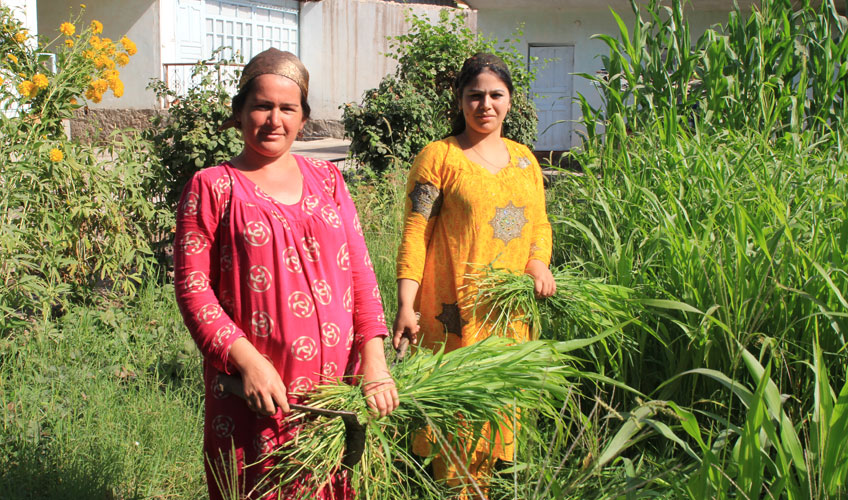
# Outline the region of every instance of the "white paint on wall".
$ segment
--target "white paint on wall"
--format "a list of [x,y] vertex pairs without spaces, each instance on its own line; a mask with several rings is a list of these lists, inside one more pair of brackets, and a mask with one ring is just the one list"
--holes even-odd
[[[375,0],[323,0],[319,2],[306,2],[301,4],[300,23],[300,57],[310,73],[310,92],[309,99],[313,119],[339,120],[342,113],[340,106],[347,102],[360,102],[365,91],[377,87],[383,77],[396,69],[396,62],[384,56],[389,50],[387,37],[399,35],[408,31],[409,27],[405,20],[407,10],[437,20],[440,7],[429,5],[411,5]],[[476,24],[476,17],[473,11],[466,11],[470,16],[468,23],[473,29]]]
[[1,0],[0,5],[9,7],[12,11],[15,18],[22,22],[23,26],[32,35],[38,34],[37,5],[36,0]]
[[[159,0],[139,0],[125,1],[103,0],[81,0],[86,6],[82,19],[77,26],[78,34],[95,19],[103,22],[104,30],[102,35],[116,41],[126,34],[136,45],[138,50],[137,54],[131,57],[128,65],[118,70],[125,87],[124,95],[119,99],[114,97],[109,90],[100,104],[88,103],[91,108],[130,109],[149,109],[157,107],[155,94],[146,88],[151,79],[160,75],[161,61],[159,39]],[[60,24],[76,16],[80,9],[80,0],[38,0],[37,4],[39,33],[51,39],[57,35]]]
[[[608,9],[579,11],[560,7],[552,7],[545,9],[482,9],[477,12],[477,25],[480,33],[501,39],[508,38],[517,39],[513,35],[517,27],[523,26],[523,37],[517,38],[520,53],[529,54],[530,44],[549,45],[574,45],[574,72],[594,74],[602,68],[600,55],[609,53],[607,46],[602,41],[591,38],[595,34],[618,34],[618,26]],[[691,35],[695,40],[709,27],[719,23],[726,23],[729,11],[700,11],[695,15],[688,11]],[[586,97],[593,106],[600,106],[600,97],[595,87],[588,80],[574,75],[573,82],[574,97],[579,93]],[[582,115],[579,103],[573,101],[571,114],[575,122],[571,139],[572,147],[580,144],[580,127],[577,122]],[[616,11],[630,28],[633,23],[633,12],[629,9]]]

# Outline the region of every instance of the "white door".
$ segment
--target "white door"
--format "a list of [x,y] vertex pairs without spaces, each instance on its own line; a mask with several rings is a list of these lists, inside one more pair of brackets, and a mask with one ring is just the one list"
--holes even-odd
[[531,87],[531,91],[538,115],[538,138],[535,146],[536,150],[566,151],[571,149],[573,80],[574,56],[574,45],[531,45],[529,49],[531,68],[537,69],[536,78]]
[[202,0],[177,0],[176,25],[177,62],[184,63],[194,63],[203,58],[203,5]]

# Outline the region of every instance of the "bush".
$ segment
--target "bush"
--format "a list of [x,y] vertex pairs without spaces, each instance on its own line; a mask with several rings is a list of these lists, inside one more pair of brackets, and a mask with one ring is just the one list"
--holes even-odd
[[195,172],[205,167],[218,164],[233,157],[241,151],[242,145],[239,133],[234,127],[220,132],[219,127],[231,114],[229,92],[218,76],[223,67],[233,65],[237,61],[225,59],[215,60],[218,50],[211,60],[201,61],[193,67],[191,82],[198,82],[189,88],[185,95],[180,95],[160,80],[156,80],[148,86],[160,99],[170,104],[167,115],[159,115],[152,118],[152,127],[144,136],[152,142],[155,172],[154,181],[148,188],[152,192],[161,194],[163,198],[163,208],[173,211],[178,203],[183,187]]
[[[129,135],[115,138],[109,149],[96,149],[69,141],[64,135],[62,120],[71,116],[84,98],[97,102],[109,89],[119,98],[124,88],[115,67],[125,64],[137,49],[125,36],[118,44],[99,36],[103,25],[96,21],[76,35],[76,19],[61,25],[60,33],[52,42],[31,40],[7,8],[0,8],[1,45],[6,51],[0,67],[4,80],[0,88],[0,134],[5,138],[0,147],[0,182],[5,194],[0,203],[0,332],[40,315],[45,320],[53,311],[63,309],[72,300],[86,296],[100,282],[122,292],[132,293],[146,268],[151,265],[150,236],[166,223],[168,216],[153,207],[141,185],[149,175],[145,154],[149,145]],[[40,55],[51,44],[57,47],[55,72],[51,72]]]
[[396,73],[385,77],[378,88],[365,91],[362,104],[348,103],[343,105],[343,119],[346,136],[351,139],[351,152],[363,164],[377,172],[383,172],[391,167],[407,166],[424,145],[447,136],[450,132],[451,110],[454,99],[452,85],[465,59],[477,52],[490,52],[501,56],[510,68],[516,91],[512,98],[512,107],[504,123],[504,136],[531,147],[536,139],[536,110],[528,94],[533,75],[524,67],[524,59],[515,48],[498,48],[497,40],[478,37],[466,26],[463,15],[451,15],[443,9],[438,23],[432,25],[428,19],[414,15],[408,17],[411,27],[408,33],[391,39],[389,56],[399,62]]

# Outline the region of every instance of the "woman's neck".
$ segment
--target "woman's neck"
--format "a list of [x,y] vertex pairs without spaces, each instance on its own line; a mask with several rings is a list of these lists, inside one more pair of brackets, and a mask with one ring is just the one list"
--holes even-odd
[[501,129],[488,134],[481,134],[467,128],[465,130],[456,136],[457,140],[462,146],[467,148],[478,147],[484,148],[494,146],[496,147],[502,144]]
[[230,161],[238,170],[247,171],[272,170],[290,168],[296,164],[290,150],[276,158],[263,156],[255,153],[246,148]]

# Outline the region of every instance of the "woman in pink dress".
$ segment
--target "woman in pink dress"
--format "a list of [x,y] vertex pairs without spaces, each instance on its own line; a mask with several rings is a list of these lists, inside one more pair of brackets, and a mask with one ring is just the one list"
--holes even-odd
[[[295,486],[282,492],[270,492],[264,479],[273,460],[268,454],[294,437],[298,429],[285,420],[291,402],[302,402],[318,383],[332,383],[352,374],[361,376],[368,403],[374,412],[385,416],[398,405],[398,397],[384,358],[383,340],[387,333],[379,291],[356,211],[339,170],[333,164],[292,154],[291,145],[309,117],[307,72],[295,55],[270,48],[254,57],[245,67],[233,103],[233,117],[223,125],[239,127],[246,146],[231,161],[199,171],[186,186],[178,207],[175,246],[175,291],[183,317],[204,358],[205,408],[204,449],[210,498],[223,498],[236,491],[238,498],[299,498],[306,493]],[[354,498],[343,473],[312,498],[331,499]],[[246,400],[216,390],[217,375],[224,373],[242,378]]]

